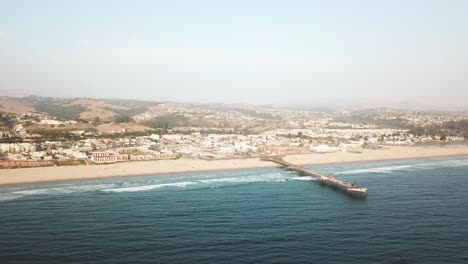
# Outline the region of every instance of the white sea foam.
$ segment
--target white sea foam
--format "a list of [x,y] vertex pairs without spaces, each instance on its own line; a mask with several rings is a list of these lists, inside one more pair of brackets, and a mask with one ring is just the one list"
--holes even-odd
[[104,189],[101,191],[106,192],[135,192],[151,190],[160,188],[169,187],[178,187],[182,188],[191,185],[197,184],[197,182],[179,182],[175,183],[155,184],[150,185],[136,186],[131,187],[119,188]]
[[405,171],[424,170],[433,169],[439,167],[461,167],[468,166],[468,160],[464,159],[462,160],[453,160],[439,161],[435,161],[431,163],[421,163],[409,165],[405,165],[387,166],[383,167],[371,168],[344,171],[336,174],[352,174],[375,173],[390,173],[393,171]]
[[[156,189],[169,187],[180,188],[184,188],[191,185],[208,185],[208,187],[217,187],[225,185],[260,182],[281,182],[289,180],[290,176],[283,173],[270,173],[272,174],[254,175],[247,175],[243,174],[243,176],[219,178],[198,180],[190,178],[190,181],[183,181],[168,183],[159,183],[159,181],[152,180],[148,181],[128,181],[119,183],[105,184],[94,184],[86,185],[66,184],[54,185],[41,188],[29,188],[19,189],[15,188],[2,193],[0,193],[0,201],[7,201],[29,196],[44,195],[61,195],[94,191],[100,191],[109,193],[146,191]],[[183,180],[177,178],[174,180]]]
[[398,166],[390,166],[373,168],[361,169],[346,171],[340,172],[336,174],[354,174],[373,173],[389,173],[393,171],[402,170],[410,170],[410,169],[415,167],[415,165],[402,165]]
[[295,177],[291,178],[292,180],[303,181],[317,181],[317,177],[307,176],[304,176],[300,177]]
[[248,183],[263,182],[281,182],[285,181],[290,178],[281,173],[271,173],[273,174],[259,175],[253,175],[233,177],[227,177],[207,179],[201,179],[197,180],[192,178],[189,178],[193,181],[187,181],[171,183],[151,184],[142,185],[138,186],[129,186],[125,184],[120,188],[108,188],[101,190],[106,193],[131,192],[135,192],[152,190],[167,187],[176,187],[183,188],[192,185],[201,185],[201,187],[212,187],[216,188],[220,186],[227,185]]
[[205,184],[220,183],[243,183],[256,182],[260,181],[259,177],[251,177],[248,176],[244,177],[238,177],[226,178],[222,178],[203,180],[198,181]]
[[105,184],[83,185],[75,185],[69,184],[65,185],[61,184],[62,185],[57,185],[46,188],[34,188],[28,189],[27,187],[23,187],[20,189],[16,188],[6,189],[7,192],[0,193],[0,202],[12,200],[24,197],[40,195],[61,195],[75,193],[80,193],[100,190],[104,188],[111,188],[117,186],[114,184]]
[[466,160],[448,160],[450,161],[445,161],[443,164],[443,166],[457,167],[461,167],[468,166],[468,161]]
[[0,193],[0,202],[6,202],[4,201],[14,200],[22,197],[24,196],[20,194],[8,193]]
[[17,191],[13,192],[13,194],[26,195],[39,195],[46,194],[51,191],[49,190],[51,189],[29,189],[31,190],[27,190]]
[[105,188],[110,188],[115,187],[115,184],[96,184],[94,185],[81,185],[61,187],[56,187],[36,189],[30,189],[12,192],[13,194],[17,194],[25,196],[28,195],[53,195],[68,194],[82,192],[96,191]]
[[252,183],[257,182],[282,181],[286,181],[288,177],[286,177],[280,173],[274,173],[276,174],[260,175],[254,175],[237,177],[233,177],[219,178],[203,180],[199,180],[200,183],[208,184],[219,183]]

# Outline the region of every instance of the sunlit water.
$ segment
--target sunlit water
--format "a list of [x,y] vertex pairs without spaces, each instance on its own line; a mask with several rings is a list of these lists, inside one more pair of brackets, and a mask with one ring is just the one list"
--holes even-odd
[[278,169],[266,169],[183,174],[151,177],[133,177],[28,186],[0,187],[0,263],[468,263],[468,157],[318,166],[312,168],[370,188],[367,200],[354,199],[327,187],[322,187],[310,177],[299,177],[294,173]]

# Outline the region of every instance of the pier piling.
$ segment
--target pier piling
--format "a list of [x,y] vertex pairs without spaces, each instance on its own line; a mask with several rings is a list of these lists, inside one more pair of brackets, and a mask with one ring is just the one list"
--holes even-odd
[[285,161],[279,157],[264,157],[260,159],[266,161],[274,162],[280,165],[289,170],[297,172],[305,175],[312,176],[317,178],[321,184],[333,187],[344,192],[349,195],[355,197],[363,197],[363,198],[367,197],[368,192],[368,188],[360,187],[338,179],[336,177],[322,174],[313,170],[307,169],[300,165],[296,165]]

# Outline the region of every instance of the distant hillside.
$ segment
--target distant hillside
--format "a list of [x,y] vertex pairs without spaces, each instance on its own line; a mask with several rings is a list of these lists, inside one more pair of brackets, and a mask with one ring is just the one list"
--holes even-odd
[[154,128],[195,127],[207,127],[230,128],[248,127],[262,125],[266,122],[277,122],[282,120],[276,109],[241,105],[207,104],[177,103],[166,103],[134,100],[114,99],[70,98],[59,98],[30,96],[23,98],[16,98],[0,97],[0,112],[19,114],[33,113],[49,115],[61,120],[83,120],[96,124],[113,122],[114,123],[138,123]]
[[4,98],[0,98],[0,112],[19,114],[21,114],[35,111],[35,110],[30,101],[27,100],[22,98],[18,99],[19,98],[14,98],[2,97]]
[[19,114],[32,113],[32,112],[43,113],[53,116],[59,119],[70,120],[82,119],[89,121],[95,120],[97,116],[102,121],[113,121],[117,118],[126,119],[121,117],[130,117],[147,111],[149,107],[160,104],[156,102],[150,102],[131,100],[114,100],[100,99],[78,98],[67,99],[31,96],[24,98],[0,98],[0,112]]

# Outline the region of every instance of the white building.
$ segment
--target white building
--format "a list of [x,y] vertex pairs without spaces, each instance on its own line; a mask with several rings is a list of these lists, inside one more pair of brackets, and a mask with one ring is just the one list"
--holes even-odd
[[315,152],[320,153],[332,153],[338,151],[339,149],[335,147],[331,147],[325,144],[321,144],[321,145],[311,147],[310,149]]
[[115,153],[109,152],[93,152],[91,158],[91,160],[95,163],[113,163],[117,162],[118,158],[118,157]]
[[340,148],[344,151],[354,153],[360,153],[362,152],[362,148],[361,144],[353,143],[349,144],[340,144]]
[[56,120],[49,119],[45,119],[40,121],[41,124],[54,125],[59,125],[63,123],[63,122]]
[[148,137],[151,139],[155,140],[159,140],[160,138],[161,137],[157,134],[152,134]]

